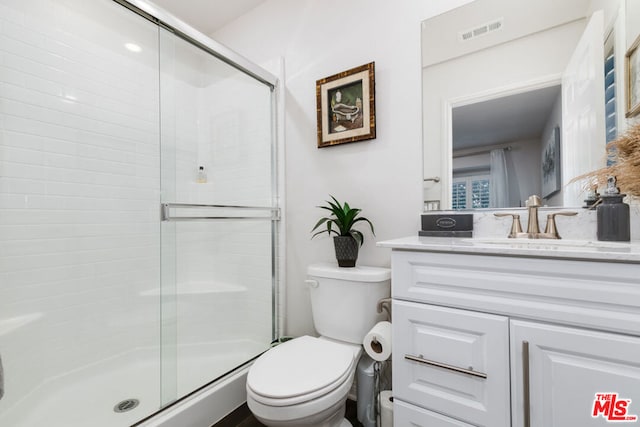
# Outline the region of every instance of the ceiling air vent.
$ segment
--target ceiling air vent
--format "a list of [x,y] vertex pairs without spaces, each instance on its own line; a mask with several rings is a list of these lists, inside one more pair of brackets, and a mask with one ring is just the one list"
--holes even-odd
[[459,33],[459,37],[460,41],[465,42],[484,35],[497,31],[501,29],[503,25],[503,18],[499,18],[489,22],[467,30],[462,31]]

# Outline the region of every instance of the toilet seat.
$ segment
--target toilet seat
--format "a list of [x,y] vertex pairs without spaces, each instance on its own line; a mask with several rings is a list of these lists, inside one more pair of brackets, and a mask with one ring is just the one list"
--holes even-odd
[[[349,391],[355,375],[355,371],[353,371],[344,383],[335,389],[320,397],[297,404],[289,406],[275,406],[262,403],[254,398],[255,395],[247,387],[247,404],[257,419],[267,425],[272,425],[268,421],[276,421],[280,425],[285,425],[293,427],[299,427],[302,425],[318,425],[329,416],[337,411],[344,417],[344,408]],[[299,422],[304,419],[306,422]]]
[[303,336],[287,342],[276,347],[267,352],[257,359],[250,370],[247,380],[247,392],[255,401],[265,405],[278,407],[295,405],[315,399],[331,393],[346,382],[352,380],[355,365],[357,361],[352,347],[334,342],[308,336]]

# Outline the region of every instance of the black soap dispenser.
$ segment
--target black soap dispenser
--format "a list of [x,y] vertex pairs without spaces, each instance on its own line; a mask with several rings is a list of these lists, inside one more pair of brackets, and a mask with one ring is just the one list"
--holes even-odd
[[623,198],[627,195],[621,194],[616,185],[616,178],[612,176],[607,178],[607,188],[601,196],[602,202],[597,208],[597,239],[600,241],[630,241],[630,212],[628,204],[623,203]]

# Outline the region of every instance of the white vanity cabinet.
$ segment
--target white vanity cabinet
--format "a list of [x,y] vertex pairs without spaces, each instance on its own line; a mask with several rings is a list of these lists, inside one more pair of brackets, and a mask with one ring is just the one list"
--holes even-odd
[[548,251],[515,254],[442,248],[394,246],[392,241],[381,244],[392,248],[393,346],[393,374],[394,416],[395,426],[574,427],[606,426],[613,422],[632,421],[633,416],[640,416],[640,264],[635,260],[581,259],[574,253],[563,257]]

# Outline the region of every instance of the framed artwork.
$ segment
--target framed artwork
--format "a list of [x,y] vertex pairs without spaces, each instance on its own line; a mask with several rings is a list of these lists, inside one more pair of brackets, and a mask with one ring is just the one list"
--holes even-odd
[[375,116],[375,77],[374,62],[366,64],[316,81],[317,115],[317,148],[371,139],[376,137]]
[[638,47],[640,44],[640,35],[634,42],[625,55],[625,62],[626,80],[625,85],[626,91],[626,117],[628,118],[637,115],[640,111],[640,57],[638,54]]
[[542,148],[542,159],[541,163],[542,167],[542,197],[546,199],[561,189],[561,184],[560,144],[560,131],[559,127],[555,127],[550,136]]

